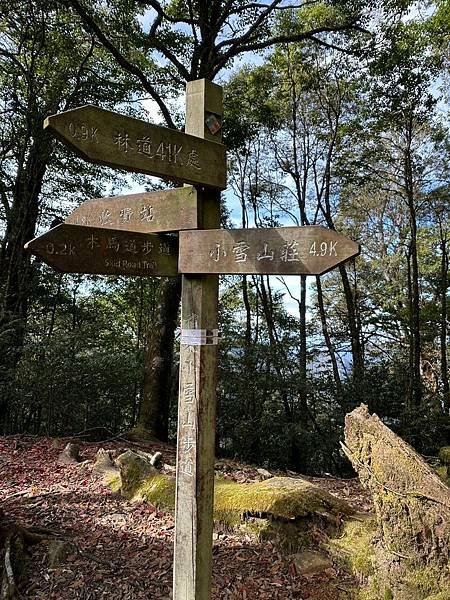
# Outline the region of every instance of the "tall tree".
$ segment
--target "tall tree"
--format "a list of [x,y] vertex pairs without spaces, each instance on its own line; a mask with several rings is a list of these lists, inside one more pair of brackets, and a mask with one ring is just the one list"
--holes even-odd
[[[366,3],[345,1],[335,2],[292,2],[284,0],[274,0],[257,3],[238,0],[202,0],[198,2],[188,2],[147,0],[143,2],[124,2],[117,0],[106,7],[103,2],[86,3],[81,0],[67,0],[69,4],[82,20],[87,31],[94,34],[99,42],[110,52],[122,69],[134,77],[157,105],[168,127],[175,127],[177,120],[170,110],[170,92],[181,94],[186,82],[200,78],[214,79],[238,57],[253,52],[260,52],[279,43],[307,40],[325,46],[332,46],[339,41],[333,39],[334,34],[361,34],[367,39],[368,32],[364,29],[365,18],[373,5]],[[168,323],[165,327],[156,328],[151,363],[147,365],[147,379],[161,382],[147,388],[151,397],[145,406],[159,405],[160,398],[153,396],[169,386],[171,371],[171,356],[166,349],[171,347],[179,302],[179,295],[175,301],[161,302],[161,317],[156,321]],[[273,33],[272,23],[279,15],[289,10],[297,11],[299,16],[296,27],[287,33]],[[153,435],[162,428],[157,422],[152,424],[148,418],[144,424],[141,415],[141,425],[149,430],[149,435]],[[173,288],[161,296],[168,299],[173,294],[179,294],[179,286],[167,281],[162,286]],[[342,52],[352,52],[353,41],[347,43],[342,39]],[[125,23],[124,13],[128,16],[128,24]],[[157,415],[158,410],[152,410],[152,414]],[[155,57],[161,57],[162,61],[157,61]],[[130,44],[124,43],[125,36]],[[134,10],[134,18],[130,18]]]
[[35,282],[34,273],[28,254],[24,250],[24,244],[34,237],[37,223],[45,210],[45,194],[51,194],[51,187],[46,176],[49,165],[56,169],[64,169],[66,175],[59,179],[59,193],[69,192],[80,198],[80,192],[70,186],[84,169],[78,160],[66,161],[60,152],[53,153],[54,145],[50,135],[43,128],[44,119],[50,114],[88,102],[103,102],[109,106],[126,97],[130,89],[129,83],[105,53],[100,64],[99,55],[102,51],[92,36],[85,34],[71,14],[51,1],[13,0],[1,14],[2,35],[0,45],[0,84],[2,91],[2,122],[0,128],[0,181],[1,217],[4,223],[0,254],[0,429],[4,429],[7,421],[8,399],[11,392],[11,379],[22,351],[29,302]]
[[440,143],[441,133],[435,128],[431,117],[436,101],[431,85],[436,76],[437,61],[429,53],[426,29],[415,24],[399,25],[391,30],[388,48],[382,51],[373,63],[372,114],[369,118],[372,124],[370,132],[374,139],[368,145],[377,150],[381,165],[375,176],[384,180],[383,187],[387,187],[406,207],[408,218],[408,234],[405,240],[405,255],[407,268],[409,357],[409,368],[410,382],[407,393],[409,407],[420,406],[422,399],[421,362],[422,344],[421,340],[419,266],[418,247],[418,224],[420,212],[427,209],[423,201],[423,194],[433,179],[439,184],[442,173],[440,162],[430,149]]

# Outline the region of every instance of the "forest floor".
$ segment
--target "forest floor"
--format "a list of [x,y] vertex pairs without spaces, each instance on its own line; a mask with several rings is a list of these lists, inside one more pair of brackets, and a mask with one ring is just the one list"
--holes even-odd
[[[33,526],[50,530],[59,538],[66,541],[66,552],[59,564],[50,567],[46,543],[32,546],[27,576],[19,589],[23,597],[39,600],[167,600],[171,599],[174,521],[173,516],[145,503],[132,503],[115,494],[92,474],[92,462],[82,466],[57,464],[57,459],[67,441],[27,436],[0,437],[0,504],[7,519],[17,522],[26,527]],[[270,542],[256,543],[244,534],[216,529],[214,535],[212,600],[348,600],[356,582],[335,564],[318,573],[306,576],[299,573],[292,556],[283,555]],[[356,479],[337,479],[329,477],[308,479],[348,502],[359,511],[369,512],[372,507],[369,498]],[[162,451],[164,463],[175,465],[175,448],[161,444],[133,444],[120,440],[98,443],[80,443],[82,459],[92,459],[99,447],[110,449],[133,447],[149,452]],[[255,467],[221,459],[217,466],[224,476],[243,482],[261,480]]]

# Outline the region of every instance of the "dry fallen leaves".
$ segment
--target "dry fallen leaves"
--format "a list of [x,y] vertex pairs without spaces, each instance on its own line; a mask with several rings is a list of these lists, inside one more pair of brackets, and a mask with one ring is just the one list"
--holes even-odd
[[[50,568],[46,544],[40,544],[32,548],[27,579],[22,585],[21,592],[25,597],[40,600],[171,600],[174,519],[170,514],[158,511],[151,505],[127,502],[92,476],[90,463],[81,469],[74,465],[57,465],[57,458],[65,442],[58,445],[54,440],[29,436],[0,437],[0,502],[7,517],[27,526],[43,527],[57,532],[70,543],[71,550],[56,567]],[[336,572],[332,569],[308,578],[300,577],[290,561],[269,543],[257,544],[244,535],[219,531],[215,536],[212,593],[213,600],[287,600],[294,599],[335,600],[347,598],[336,586]],[[220,461],[216,468],[223,474],[238,481],[249,481],[261,479],[256,468],[229,461]],[[367,504],[367,499],[356,482],[336,480],[335,489],[328,489],[343,497],[352,497],[362,507]],[[175,458],[174,447],[160,444],[142,444],[140,448],[149,452],[162,451],[166,462],[173,465]],[[92,459],[100,444],[82,444],[81,452],[83,459]],[[106,448],[116,450],[124,445],[124,441],[101,444]]]

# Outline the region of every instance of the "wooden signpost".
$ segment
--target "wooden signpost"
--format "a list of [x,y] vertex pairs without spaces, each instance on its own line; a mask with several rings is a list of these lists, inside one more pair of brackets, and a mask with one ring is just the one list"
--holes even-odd
[[131,232],[141,232],[145,233],[154,232],[178,231],[197,228],[197,190],[191,186],[145,193],[94,199],[85,202],[75,210],[65,219],[65,223],[79,225],[121,230]]
[[94,106],[88,105],[48,117],[43,125],[80,156],[94,163],[137,172],[164,177],[177,181],[204,185],[222,190],[226,188],[225,147],[215,141],[206,140],[174,130],[158,126]]
[[178,239],[174,236],[139,233],[65,224],[61,224],[27,243],[25,247],[32,253],[38,255],[43,261],[61,272],[93,274],[108,274],[138,276],[175,276],[178,271]]
[[[170,276],[182,273],[180,369],[178,419],[173,600],[209,600],[211,590],[217,349],[218,274],[290,274],[319,275],[359,254],[359,245],[334,231],[317,226],[262,229],[219,230],[220,190],[226,188],[226,163],[225,148],[221,143],[222,89],[205,79],[187,83],[186,112],[186,133],[181,133],[91,106],[87,106],[49,117],[45,125],[68,146],[91,162],[163,177],[186,183],[201,184],[198,189],[189,186],[165,191],[90,200],[79,207],[60,225],[28,243],[26,247],[56,269],[65,272],[154,276]],[[179,231],[179,239],[172,235],[156,234],[164,231]]]
[[359,254],[360,249],[358,244],[332,230],[319,226],[294,227],[195,231],[180,232],[179,271],[183,273],[261,274],[284,274],[320,275],[334,268],[339,264]]
[[[176,502],[173,600],[210,600],[212,558],[213,511],[217,361],[218,275],[191,276],[185,275],[182,279],[180,366],[177,449]],[[220,121],[222,114],[222,91],[220,87],[205,80],[188,82],[186,93],[186,130],[195,135],[208,138],[220,137],[220,129],[212,133],[207,127],[207,115],[215,115]],[[205,229],[218,228],[220,220],[220,193],[206,189],[199,194],[199,226]]]

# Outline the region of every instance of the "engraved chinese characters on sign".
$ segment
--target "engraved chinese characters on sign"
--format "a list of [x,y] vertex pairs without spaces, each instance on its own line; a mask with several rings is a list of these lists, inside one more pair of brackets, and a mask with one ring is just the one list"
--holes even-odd
[[176,231],[197,228],[197,193],[194,187],[186,186],[186,187],[121,196],[94,199],[86,201],[66,218],[65,222],[70,224],[111,229],[116,229],[133,232],[153,232]]
[[[196,346],[189,344],[185,344],[182,339],[180,390],[180,409],[178,431],[178,459],[180,466],[180,473],[188,478],[192,478],[195,474],[196,438],[197,440],[197,419],[196,415],[197,407],[197,394],[195,374],[196,372],[196,363],[198,350]],[[196,315],[191,315],[186,321],[195,328],[197,324]]]
[[84,158],[92,162],[194,184],[201,184],[220,189],[226,189],[226,163],[225,148],[222,144],[193,136],[174,130],[158,126],[133,118],[115,113],[93,106],[86,106],[48,117],[44,123],[58,138]]
[[181,273],[268,274],[291,274],[320,275],[351,258],[359,255],[359,244],[332,230],[319,226],[306,226],[294,227],[250,229],[186,231],[180,232],[180,250],[179,269]]
[[167,235],[146,234],[66,224],[62,224],[26,244],[28,250],[42,258],[44,262],[63,272],[101,274],[132,275],[150,276],[148,275],[172,276],[177,274],[177,263],[178,245],[176,237]]

